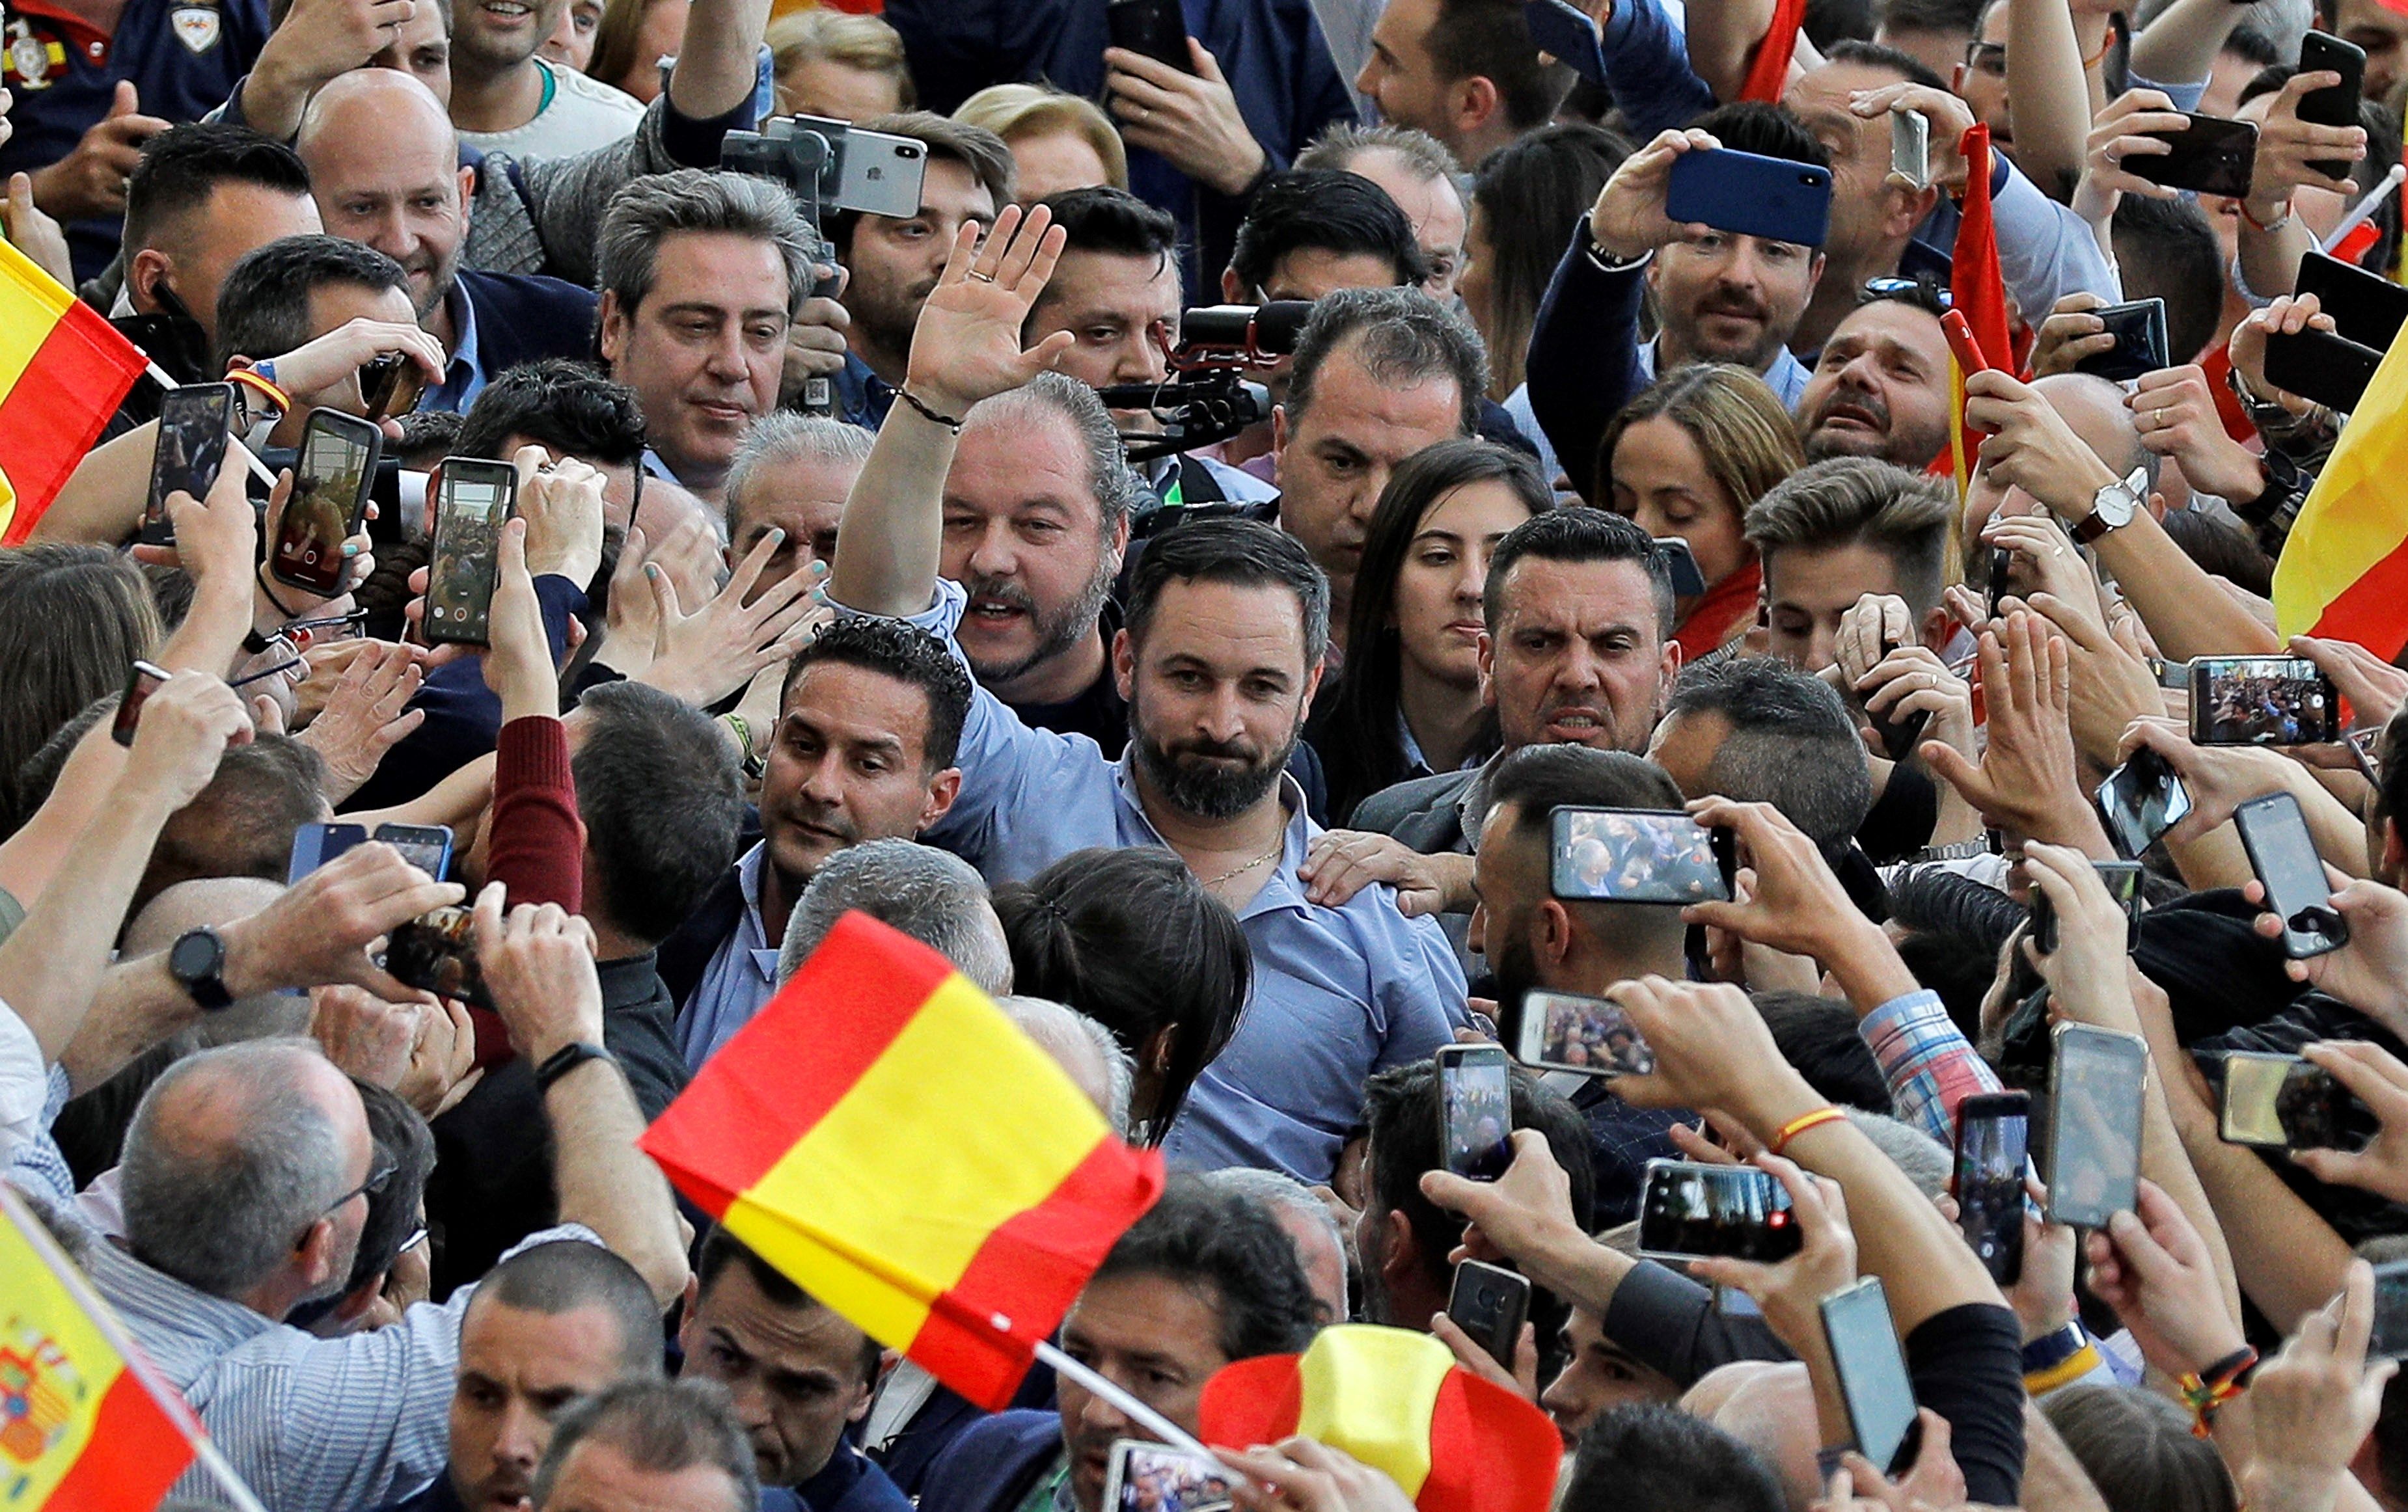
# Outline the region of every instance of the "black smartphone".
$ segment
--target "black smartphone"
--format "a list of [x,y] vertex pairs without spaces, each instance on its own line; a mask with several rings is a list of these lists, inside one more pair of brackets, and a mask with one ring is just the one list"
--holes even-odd
[[2105,332],[2116,339],[2111,349],[2079,360],[2074,369],[2120,382],[2127,381],[2172,365],[2165,306],[2162,298],[2152,297],[2092,311],[2105,323]]
[[2295,1149],[2339,1148],[2341,1088],[2330,1073],[2300,1057],[2233,1050],[2221,1057],[2223,1077],[2219,1107],[2219,1136],[2224,1142],[2256,1147]]
[[2408,1358],[2408,1260],[2373,1264],[2373,1317],[2367,1352],[2368,1360]]
[[1639,1248],[1641,1254],[1659,1259],[1733,1258],[1771,1262],[1796,1253],[1803,1242],[1787,1191],[1772,1175],[1755,1167],[1659,1160],[1650,1160],[1645,1168],[1640,1207]]
[[2055,1222],[2091,1228],[2102,1226],[2114,1213],[2135,1208],[2148,1056],[2142,1037],[2068,1021],[2053,1029],[2048,1146],[2048,1216]]
[[2346,412],[2356,409],[2382,360],[2384,351],[2328,332],[2310,328],[2297,333],[2272,333],[2266,337],[2264,365],[2265,380],[2275,388],[2338,411]]
[[2316,295],[2321,312],[2332,318],[2337,335],[2379,352],[2387,350],[2408,318],[2408,289],[2354,264],[2314,250],[2302,255],[2295,278],[2295,293]]
[[[1875,715],[1867,710],[1868,721],[1882,745],[1885,756],[1894,763],[1905,762],[1918,745],[1930,720],[1929,710],[1917,710],[1900,717]],[[1900,648],[1885,637],[1880,647],[1884,660]]]
[[2010,590],[2010,576],[2014,553],[2011,548],[1997,547],[1990,549],[1986,607],[1989,618],[1996,620],[2001,615],[2001,601]]
[[1440,1096],[1440,1147],[1445,1169],[1471,1180],[1493,1181],[1502,1176],[1512,1161],[1512,1092],[1508,1056],[1502,1046],[1492,1044],[1459,1044],[1440,1047],[1435,1056]]
[[1895,1474],[1902,1462],[1911,1462],[1917,1410],[1913,1385],[1879,1277],[1870,1276],[1823,1299],[1819,1306],[1834,1371],[1859,1453],[1885,1474]]
[[1141,55],[1193,76],[1195,70],[1188,51],[1186,25],[1180,0],[1111,0],[1105,9],[1110,45]]
[[1585,13],[1565,0],[1525,0],[1523,13],[1534,47],[1565,64],[1579,78],[1592,84],[1607,84],[1607,61],[1597,23]]
[[1607,999],[1532,988],[1524,994],[1514,1058],[1526,1066],[1600,1077],[1652,1074],[1656,1064],[1653,1051],[1621,1007]]
[[2286,656],[2197,657],[2189,663],[2191,739],[2198,745],[2253,745],[2287,747],[2330,743],[2340,739],[2339,696],[2331,681],[2311,660]]
[[1689,543],[1684,537],[1676,536],[1655,538],[1654,544],[1666,560],[1672,589],[1677,597],[1695,597],[1703,595],[1708,588]]
[[288,867],[288,886],[298,881],[356,846],[366,843],[368,837],[364,825],[336,821],[305,823],[295,829]]
[[[2332,127],[2358,126],[2366,55],[2363,48],[2320,31],[2309,31],[2302,39],[2299,64],[2299,73],[2331,71],[2341,75],[2340,83],[2302,94],[2296,103],[2296,115],[2301,122]],[[2353,163],[2347,159],[2308,160],[2306,166],[2331,178],[2348,178]]]
[[2330,906],[2331,889],[2299,803],[2289,792],[2278,792],[2247,801],[2234,809],[2234,821],[2255,874],[2264,889],[2263,909],[2285,921],[2281,946],[2287,958],[2303,959],[2337,949],[2350,938],[2346,922]]
[[473,941],[471,910],[464,907],[441,907],[395,927],[389,935],[383,968],[405,985],[490,1010],[494,1006],[483,984]]
[[166,670],[148,662],[136,660],[132,664],[126,685],[113,717],[111,730],[112,739],[122,747],[129,748],[133,745],[142,708],[151,693],[171,676]]
[[2109,834],[2124,856],[2136,859],[2143,855],[2156,841],[2191,811],[2192,801],[2186,787],[2159,754],[2143,748],[2108,776],[2096,792],[2096,802]]
[[232,418],[233,390],[229,383],[190,384],[166,392],[162,401],[149,486],[138,538],[143,544],[163,545],[173,542],[173,532],[165,507],[169,492],[184,492],[197,501],[206,499],[222,468]]
[[383,437],[377,424],[327,407],[311,409],[297,450],[292,487],[270,553],[269,572],[278,581],[328,597],[339,590],[349,561],[341,554],[344,542],[360,528]]
[[450,827],[441,825],[409,825],[384,823],[378,826],[370,838],[394,847],[407,862],[437,881],[444,880],[452,849],[453,834]]
[[1724,231],[1810,248],[1820,248],[1828,238],[1833,181],[1829,170],[1801,162],[1723,149],[1687,151],[1673,161],[1666,181],[1665,213],[1675,224],[1700,223]]
[[1729,900],[1736,867],[1735,842],[1729,832],[1709,829],[1681,811],[1612,809],[1559,806],[1552,810],[1552,892],[1557,899],[1674,905]]
[[1951,1191],[1958,1206],[1958,1223],[1968,1244],[2000,1287],[2011,1286],[2019,1278],[2023,1259],[2026,1169],[2029,1145],[2029,1094],[2019,1090],[1971,1095],[1958,1103]]
[[497,583],[497,538],[515,504],[516,471],[509,464],[453,456],[442,462],[435,510],[429,575],[422,633],[426,643],[487,644],[491,602]]
[[1526,1319],[1531,1289],[1530,1281],[1512,1270],[1467,1259],[1455,1266],[1446,1315],[1509,1373],[1512,1369],[1515,1348]]
[[2258,133],[2256,125],[2247,121],[2185,112],[2188,129],[2152,135],[2171,144],[2170,152],[2160,155],[2133,154],[2122,160],[2125,169],[2161,186],[2233,198],[2245,197],[2250,189]]
[[[2132,942],[2132,927],[2136,924],[2141,911],[2143,865],[2137,861],[2092,862],[2093,871],[2126,915],[2128,949]],[[2042,954],[2054,954],[2058,942],[2057,915],[2046,892],[2035,884],[2030,890],[2030,935]]]

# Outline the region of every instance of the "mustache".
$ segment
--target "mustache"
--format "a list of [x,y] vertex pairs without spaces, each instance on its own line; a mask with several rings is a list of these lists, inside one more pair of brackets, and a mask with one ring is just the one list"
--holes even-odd
[[1164,747],[1165,753],[1175,760],[1182,757],[1237,760],[1252,763],[1260,762],[1263,754],[1258,748],[1245,742],[1226,742],[1206,739],[1193,739],[1168,744]]
[[965,579],[962,584],[967,597],[973,600],[990,599],[1024,612],[1035,613],[1036,606],[1033,596],[1024,585],[1007,579],[974,576]]

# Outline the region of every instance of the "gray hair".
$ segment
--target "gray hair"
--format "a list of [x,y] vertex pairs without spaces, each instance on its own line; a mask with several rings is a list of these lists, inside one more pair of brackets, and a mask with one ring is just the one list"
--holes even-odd
[[862,464],[867,461],[875,437],[868,429],[832,418],[780,409],[759,418],[737,447],[724,482],[726,535],[733,541],[738,530],[742,500],[757,469],[792,461],[809,461]]
[[[122,1209],[131,1249],[144,1262],[208,1294],[232,1299],[274,1273],[300,1238],[342,1193],[348,1174],[341,1134],[302,1078],[303,1061],[321,1058],[311,1041],[285,1038],[238,1043],[195,1053],[170,1066],[141,1098],[126,1135],[121,1177]],[[208,1134],[195,1138],[189,1128],[202,1105],[208,1103]],[[183,1105],[174,1115],[160,1112],[170,1098]],[[183,1084],[197,1077],[208,1085],[184,1091]]]
[[1844,1111],[1849,1121],[1912,1180],[1927,1198],[1935,1199],[1948,1191],[1953,1172],[1951,1153],[1928,1133],[1892,1117],[1850,1107]]
[[1127,1134],[1135,1076],[1134,1058],[1102,1023],[1054,1000],[1028,995],[1005,995],[995,1000],[1010,1020],[1055,1060],[1065,1062],[1083,1045],[1100,1059],[1106,1073],[1107,1099],[1103,1112],[1115,1134]]
[[1129,464],[1114,421],[1092,387],[1060,373],[1046,372],[1022,386],[985,400],[972,408],[971,416],[1021,429],[1056,416],[1068,421],[1087,457],[1089,484],[1097,503],[1104,531],[1108,536],[1135,511],[1143,488]]
[[1301,1182],[1281,1171],[1242,1167],[1229,1167],[1205,1173],[1204,1180],[1221,1191],[1252,1200],[1276,1215],[1283,1211],[1302,1218],[1312,1226],[1320,1229],[1341,1258],[1347,1253],[1340,1225],[1327,1205]]
[[752,1512],[760,1494],[752,1449],[724,1388],[715,1382],[691,1378],[622,1380],[570,1406],[559,1419],[532,1486],[532,1505],[539,1512],[548,1505],[563,1464],[579,1446],[590,1439],[613,1447],[637,1470],[667,1475],[702,1465],[726,1475],[733,1493],[724,1512]]
[[1323,364],[1342,348],[1351,348],[1354,359],[1383,387],[1404,388],[1444,378],[1457,385],[1460,404],[1459,435],[1476,435],[1488,378],[1487,360],[1480,336],[1469,321],[1413,287],[1341,289],[1318,299],[1298,338],[1284,410],[1291,435],[1310,407]]
[[1442,178],[1458,182],[1465,171],[1452,151],[1433,136],[1414,128],[1389,123],[1371,125],[1342,121],[1329,127],[1295,159],[1292,167],[1298,171],[1320,170],[1351,171],[1354,160],[1370,151],[1386,151],[1398,157],[1411,169],[1413,178],[1426,183]]
[[1010,991],[1012,971],[1009,951],[982,879],[967,863],[950,853],[906,839],[887,838],[865,842],[837,852],[818,872],[795,907],[781,950],[779,978],[781,984],[797,971],[846,911],[860,911],[938,950],[973,983],[993,996]]
[[748,175],[692,169],[636,178],[612,196],[600,226],[596,250],[596,286],[615,297],[623,313],[631,313],[654,288],[661,242],[674,233],[731,234],[770,241],[779,250],[786,275],[790,313],[812,286],[811,250],[818,239],[783,186]]

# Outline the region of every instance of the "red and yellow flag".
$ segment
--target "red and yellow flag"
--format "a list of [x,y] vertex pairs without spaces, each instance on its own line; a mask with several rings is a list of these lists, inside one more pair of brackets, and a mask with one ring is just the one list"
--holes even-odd
[[1345,1324],[1324,1329],[1303,1354],[1257,1357],[1226,1365],[1207,1382],[1198,1406],[1199,1435],[1207,1444],[1235,1446],[1268,1443],[1298,1433],[1340,1449],[1391,1476],[1422,1512],[1546,1512],[1553,1501],[1564,1442],[1549,1416],[1522,1398],[1459,1368],[1447,1346],[1428,1334],[1384,1326]]
[[137,349],[21,251],[0,238],[0,546],[21,545],[103,429],[148,362]]
[[2408,645],[2408,512],[2401,508],[2400,479],[2408,469],[2408,330],[2387,350],[2297,517],[2272,575],[2272,598],[2279,632],[2286,636],[2301,634],[2356,642],[2389,662]]
[[[1952,308],[1964,316],[1986,361],[2013,372],[2018,365],[2012,336],[2012,316],[2000,263],[1991,204],[1991,160],[1987,125],[1977,122],[1965,131],[1959,145],[1968,173],[1956,238],[1953,248],[1950,285]],[[1953,477],[1961,498],[1969,487],[1982,435],[1965,422],[1965,372],[1951,352],[1952,421],[1949,449],[1932,464],[1931,474]]]
[[139,1512],[154,1506],[194,1460],[198,1427],[174,1390],[154,1379],[108,1318],[107,1310],[16,1194],[0,1182],[0,1506],[65,1512]]
[[1125,1147],[1059,1066],[937,952],[863,915],[848,914],[788,984],[704,1066],[641,1141],[675,1185],[768,1262],[880,1342],[900,1350],[978,1406],[999,1411],[1112,1243],[1158,1198],[1165,1179],[1160,1155]]

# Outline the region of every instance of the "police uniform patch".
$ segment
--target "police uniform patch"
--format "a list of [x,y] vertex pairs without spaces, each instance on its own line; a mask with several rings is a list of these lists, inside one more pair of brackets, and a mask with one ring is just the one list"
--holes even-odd
[[170,26],[178,38],[194,56],[205,54],[217,47],[222,37],[222,14],[215,4],[187,4],[176,7],[170,11]]

